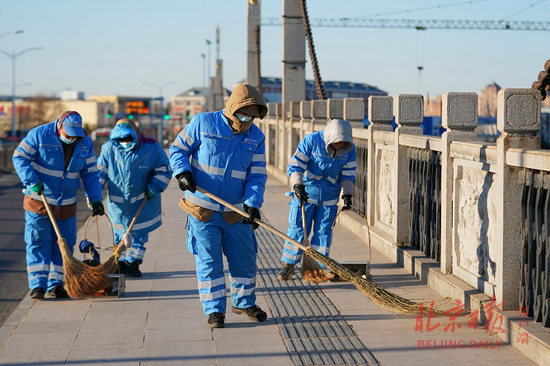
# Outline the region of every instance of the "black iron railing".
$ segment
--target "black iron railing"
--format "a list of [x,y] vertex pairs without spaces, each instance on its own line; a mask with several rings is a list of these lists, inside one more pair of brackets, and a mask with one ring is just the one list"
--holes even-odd
[[357,163],[356,174],[356,181],[354,188],[353,205],[360,209],[363,213],[367,213],[367,188],[368,180],[367,182],[368,154],[368,142],[363,139],[354,139],[354,143],[356,147],[356,159]]
[[543,327],[550,327],[550,241],[548,228],[550,224],[549,210],[550,204],[550,174],[543,171],[525,169],[524,174],[522,202],[522,217],[524,225],[522,225],[521,277],[519,296],[520,311],[526,312],[527,316],[534,318],[535,322],[542,322]]
[[409,222],[409,241],[411,246],[425,253],[426,256],[438,261],[440,260],[441,234],[441,152],[416,148],[409,148],[409,189],[410,199]]

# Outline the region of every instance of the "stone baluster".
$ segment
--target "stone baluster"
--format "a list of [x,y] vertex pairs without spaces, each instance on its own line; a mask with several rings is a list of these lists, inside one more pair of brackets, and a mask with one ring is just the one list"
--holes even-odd
[[316,131],[315,125],[320,125],[325,126],[327,123],[327,100],[312,100],[311,103],[312,126],[312,132]]
[[300,104],[301,130],[300,141],[308,134],[313,132],[312,119],[313,121],[312,114],[312,101],[301,101]]
[[540,140],[535,136],[541,127],[541,104],[539,91],[530,89],[501,89],[497,96],[497,129],[501,133],[496,142],[497,148],[497,170],[494,183],[498,199],[496,231],[496,253],[491,254],[496,264],[496,299],[498,303],[503,302],[504,310],[517,310],[519,303],[518,292],[519,294],[521,247],[522,239],[521,235],[522,215],[521,211],[522,189],[521,169],[507,167],[506,162],[507,149],[514,148],[534,149],[540,147]]
[[343,119],[344,113],[344,100],[342,99],[335,99],[329,98],[331,99],[327,99],[327,116],[328,122],[333,119]]
[[449,274],[452,272],[453,205],[453,181],[454,177],[453,164],[453,160],[450,155],[450,146],[452,141],[477,141],[477,135],[474,131],[478,123],[478,96],[476,93],[458,92],[449,92],[442,95],[442,125],[446,130],[442,135],[441,174],[441,243],[440,264],[442,273]]
[[343,119],[349,121],[353,128],[364,129],[363,121],[365,117],[364,102],[364,98],[345,98],[343,108]]
[[423,100],[423,95],[407,94],[400,94],[394,98],[396,122],[398,126],[395,131],[395,177],[393,197],[393,202],[395,205],[395,213],[394,240],[398,243],[407,243],[409,236],[409,209],[410,203],[409,186],[409,158],[406,147],[402,147],[399,142],[400,136],[404,134],[413,135],[422,135],[423,131],[420,125],[422,124],[424,115]]
[[370,96],[368,99],[368,119],[370,123],[367,134],[368,138],[367,170],[367,211],[366,213],[369,223],[374,223],[375,215],[375,205],[376,199],[374,195],[376,194],[376,182],[375,178],[376,170],[376,160],[375,145],[373,136],[375,131],[387,131],[391,132],[393,128],[390,123],[393,121],[393,97],[389,96]]

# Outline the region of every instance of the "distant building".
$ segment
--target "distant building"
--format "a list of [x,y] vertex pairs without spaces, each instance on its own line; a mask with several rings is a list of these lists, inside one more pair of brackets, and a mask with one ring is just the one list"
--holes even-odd
[[[207,101],[208,88],[194,87],[180,94],[172,96],[171,101],[171,115],[176,133],[183,128],[192,117],[199,113],[202,113],[205,108],[205,105]],[[223,102],[224,106],[232,92],[224,88]]]
[[486,86],[484,90],[481,91],[478,101],[478,116],[483,117],[496,117],[497,113],[497,95],[501,88],[499,85],[492,81],[490,84]]
[[66,91],[62,91],[60,95],[62,100],[66,101],[73,100],[84,100],[84,92],[80,92],[71,90],[64,90]]

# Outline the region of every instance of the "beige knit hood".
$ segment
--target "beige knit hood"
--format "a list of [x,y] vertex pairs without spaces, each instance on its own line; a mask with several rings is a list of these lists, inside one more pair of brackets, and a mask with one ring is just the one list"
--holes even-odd
[[244,108],[246,113],[253,115],[257,118],[263,119],[267,113],[268,109],[259,91],[253,86],[246,84],[238,84],[234,89],[226,105],[224,114],[227,118],[232,129],[237,133],[241,133],[246,131],[251,127],[253,120],[249,122],[240,122],[234,115],[239,109]]

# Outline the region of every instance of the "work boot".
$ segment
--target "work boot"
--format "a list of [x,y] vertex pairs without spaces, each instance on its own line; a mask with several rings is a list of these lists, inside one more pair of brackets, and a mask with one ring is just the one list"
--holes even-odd
[[262,322],[266,320],[267,320],[267,315],[259,306],[255,305],[254,306],[246,308],[236,308],[232,306],[232,311],[236,314],[243,314],[247,316],[250,320],[255,321]]
[[48,292],[50,296],[54,297],[55,298],[68,298],[69,296],[67,292],[63,287],[64,286],[57,286]]
[[131,277],[142,277],[142,274],[140,270],[139,269],[140,262],[130,262],[132,263],[128,263],[126,269],[126,275],[130,276]]
[[225,316],[223,313],[219,312],[215,312],[210,314],[209,315],[208,320],[208,324],[209,324],[211,328],[224,328],[224,322]]
[[126,262],[122,260],[120,261],[118,261],[118,270],[120,274],[126,274],[127,272],[127,268],[128,266]]
[[277,279],[286,281],[290,279],[294,273],[294,265],[288,264],[285,263],[284,265],[277,276]]
[[31,290],[31,298],[36,300],[40,300],[44,299],[45,292],[44,288],[40,287],[38,287]]

